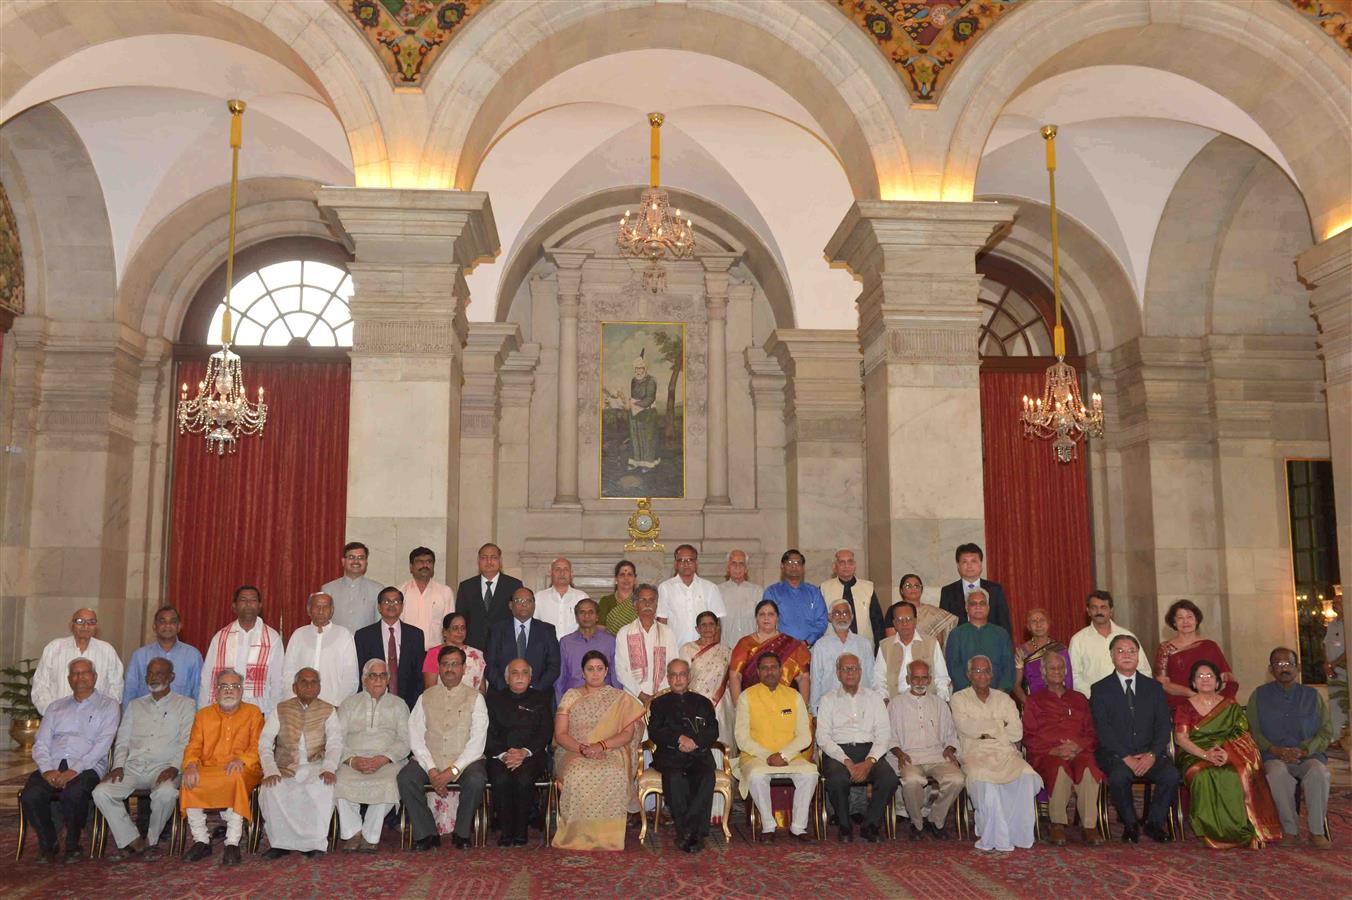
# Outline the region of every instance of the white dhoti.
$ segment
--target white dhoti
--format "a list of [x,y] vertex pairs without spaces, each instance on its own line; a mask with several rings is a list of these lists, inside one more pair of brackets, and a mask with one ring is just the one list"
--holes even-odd
[[967,790],[975,808],[975,831],[979,839],[975,846],[981,850],[1012,851],[1015,847],[1030,848],[1035,840],[1036,818],[1036,794],[1042,787],[1042,780],[1038,775],[1025,772],[1011,782],[998,784],[986,781],[967,779]]
[[300,851],[327,850],[329,829],[334,807],[334,787],[323,783],[320,777],[322,765],[318,763],[306,763],[296,769],[294,776],[272,786],[261,786],[259,793],[259,806],[269,843],[272,848]]

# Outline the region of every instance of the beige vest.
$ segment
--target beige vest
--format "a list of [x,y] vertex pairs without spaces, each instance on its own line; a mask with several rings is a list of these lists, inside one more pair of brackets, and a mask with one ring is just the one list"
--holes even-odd
[[[880,646],[887,668],[887,682],[888,696],[894,696],[905,689],[901,669],[906,649],[894,638],[888,638]],[[937,644],[934,640],[923,638],[917,633],[910,645],[913,660],[921,660],[930,665],[932,674],[933,668],[933,659]]]
[[[872,630],[870,607],[875,590],[873,582],[857,578],[851,589],[854,616],[858,634],[872,645],[875,640]],[[820,585],[820,589],[826,602],[828,613],[831,605],[842,598],[844,593],[844,586],[838,577],[831,577]]]
[[325,725],[329,716],[335,712],[335,706],[316,698],[308,707],[302,707],[300,699],[293,697],[277,705],[275,712],[279,719],[279,728],[274,751],[274,757],[278,770],[283,777],[289,778],[294,776],[296,766],[301,763],[298,754],[300,739],[303,734],[307,756],[305,761],[313,763],[322,759],[325,753]]
[[440,682],[423,692],[421,699],[426,723],[425,741],[437,769],[444,770],[453,765],[463,751],[470,736],[473,714],[478,691],[462,682],[454,688],[448,690]]

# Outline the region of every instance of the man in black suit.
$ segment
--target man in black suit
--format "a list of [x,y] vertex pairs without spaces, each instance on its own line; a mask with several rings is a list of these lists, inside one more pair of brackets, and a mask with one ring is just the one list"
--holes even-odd
[[960,580],[942,586],[939,607],[957,617],[959,626],[967,622],[966,607],[967,594],[978,588],[984,591],[988,599],[990,612],[989,622],[1002,627],[1012,635],[1018,636],[1012,627],[1008,603],[1002,585],[980,577],[984,563],[984,555],[980,546],[974,543],[966,543],[956,547],[955,560]]
[[493,543],[486,543],[478,551],[478,574],[459,583],[456,596],[455,610],[465,615],[467,622],[466,644],[481,651],[486,650],[492,624],[512,619],[510,602],[516,590],[523,585],[519,580],[501,572],[501,549]]
[[532,668],[524,659],[514,659],[507,665],[505,678],[508,690],[490,690],[486,697],[489,718],[485,754],[500,831],[498,847],[523,846],[527,844],[528,825],[534,802],[535,783],[544,771],[547,760],[546,749],[553,735],[552,694],[530,687]]
[[654,742],[653,765],[661,774],[664,798],[671,809],[677,833],[677,845],[683,852],[696,853],[700,851],[708,834],[715,784],[715,769],[711,748],[718,737],[718,725],[714,708],[709,699],[688,689],[690,677],[689,663],[677,658],[667,664],[667,680],[671,689],[655,698],[651,703],[648,735]]
[[554,684],[560,673],[560,650],[554,626],[534,617],[535,599],[533,591],[523,586],[516,589],[511,600],[512,619],[492,624],[488,645],[485,651],[487,674],[490,686],[501,691],[507,688],[505,673],[508,663],[515,659],[524,659],[531,666],[532,675],[529,686],[552,695]]
[[375,658],[385,661],[389,672],[396,673],[389,684],[389,691],[402,698],[412,710],[423,690],[423,668],[425,656],[424,631],[402,622],[403,594],[397,587],[386,587],[378,594],[377,605],[381,617],[378,622],[358,629],[354,636],[359,672],[368,660]]
[[1107,775],[1111,799],[1124,826],[1123,842],[1138,843],[1140,829],[1132,795],[1133,780],[1142,776],[1154,786],[1144,830],[1156,842],[1169,842],[1170,836],[1165,823],[1180,782],[1179,773],[1168,751],[1172,719],[1163,689],[1159,683],[1137,671],[1140,651],[1139,641],[1131,635],[1119,634],[1108,644],[1115,671],[1093,685],[1091,708],[1099,742],[1095,760]]

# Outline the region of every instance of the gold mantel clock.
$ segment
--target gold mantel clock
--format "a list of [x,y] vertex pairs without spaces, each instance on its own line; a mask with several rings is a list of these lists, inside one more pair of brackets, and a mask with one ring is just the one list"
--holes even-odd
[[661,552],[666,548],[656,541],[660,534],[660,519],[651,509],[651,498],[637,499],[637,508],[628,519],[628,531],[631,541],[624,546],[625,552],[642,551]]

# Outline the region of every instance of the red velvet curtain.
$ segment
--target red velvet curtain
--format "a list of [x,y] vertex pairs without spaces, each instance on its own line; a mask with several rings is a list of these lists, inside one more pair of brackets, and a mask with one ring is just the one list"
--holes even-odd
[[[202,435],[176,435],[172,489],[169,587],[166,600],[182,610],[182,638],[204,652],[213,633],[232,619],[231,594],[239,584],[258,585],[264,601],[263,618],[286,637],[307,620],[304,609],[307,596],[336,575],[345,531],[350,369],[346,361],[298,362],[245,362],[246,386],[252,395],[262,385],[271,411],[262,437],[240,438],[235,455],[207,453]],[[196,384],[203,377],[205,361],[181,361],[176,383]]]
[[1044,379],[1043,372],[983,371],[980,376],[980,396],[983,433],[986,555],[988,577],[1005,585],[1017,642],[1027,639],[1022,629],[1028,609],[1045,607],[1051,615],[1051,635],[1064,643],[1084,624],[1084,599],[1092,587],[1091,546],[1084,446],[1076,460],[1066,465],[1056,461],[1049,442],[1025,438],[1018,417],[1023,395],[1040,396]]

